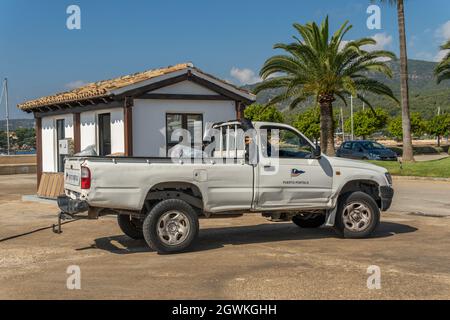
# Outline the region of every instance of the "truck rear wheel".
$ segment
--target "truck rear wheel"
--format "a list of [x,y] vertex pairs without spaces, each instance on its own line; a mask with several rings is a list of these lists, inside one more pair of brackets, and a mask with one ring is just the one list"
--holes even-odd
[[363,192],[352,192],[344,195],[339,201],[335,225],[335,229],[340,236],[347,238],[364,238],[369,236],[377,227],[380,221],[380,211],[374,199],[369,195]]
[[325,215],[317,215],[313,216],[307,215],[297,215],[292,218],[292,222],[298,226],[302,228],[317,228],[321,226],[325,223]]
[[198,216],[194,209],[187,203],[178,199],[168,199],[160,202],[153,207],[144,220],[143,231],[144,237],[148,245],[154,250],[160,253],[174,253],[183,251],[192,245],[198,236],[199,228]]
[[118,215],[118,224],[123,233],[133,239],[139,240],[144,238],[142,228],[142,221],[139,220],[131,217],[132,216],[126,215]]

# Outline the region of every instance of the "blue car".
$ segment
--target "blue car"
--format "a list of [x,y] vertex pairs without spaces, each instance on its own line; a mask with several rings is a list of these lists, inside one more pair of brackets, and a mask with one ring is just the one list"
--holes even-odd
[[395,152],[376,142],[367,140],[360,141],[348,141],[343,143],[337,151],[336,156],[346,158],[366,160],[374,160],[393,161],[397,161],[397,155]]

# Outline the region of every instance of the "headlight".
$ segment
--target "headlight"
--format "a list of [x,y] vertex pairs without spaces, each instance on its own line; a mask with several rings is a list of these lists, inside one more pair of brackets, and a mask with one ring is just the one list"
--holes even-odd
[[387,173],[386,171],[385,176],[389,184],[392,185],[392,177],[390,173],[388,171]]

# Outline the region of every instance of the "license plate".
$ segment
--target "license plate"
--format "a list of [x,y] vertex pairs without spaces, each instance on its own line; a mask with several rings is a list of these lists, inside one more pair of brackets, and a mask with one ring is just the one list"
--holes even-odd
[[65,176],[65,182],[68,184],[78,186],[80,185],[80,170],[66,169]]

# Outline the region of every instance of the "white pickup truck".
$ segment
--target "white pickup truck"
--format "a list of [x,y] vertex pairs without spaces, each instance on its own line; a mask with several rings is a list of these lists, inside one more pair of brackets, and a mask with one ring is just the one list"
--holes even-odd
[[[215,143],[210,157],[205,156],[204,151],[210,146],[200,145],[201,157],[164,158],[75,156],[65,159],[65,195],[57,200],[62,213],[75,218],[80,212],[88,212],[87,216],[94,219],[106,214],[117,214],[119,227],[126,235],[136,239],[144,238],[150,247],[161,253],[171,253],[185,250],[193,244],[199,232],[199,217],[213,217],[219,215],[234,216],[252,212],[259,212],[275,221],[292,221],[301,228],[334,227],[339,235],[349,238],[360,238],[369,236],[379,224],[380,212],[389,209],[393,197],[392,180],[386,169],[364,162],[331,157],[321,154],[320,147],[316,146],[301,133],[289,125],[242,120],[216,124],[212,127],[220,134],[211,140]],[[252,134],[237,135],[238,131]]]

